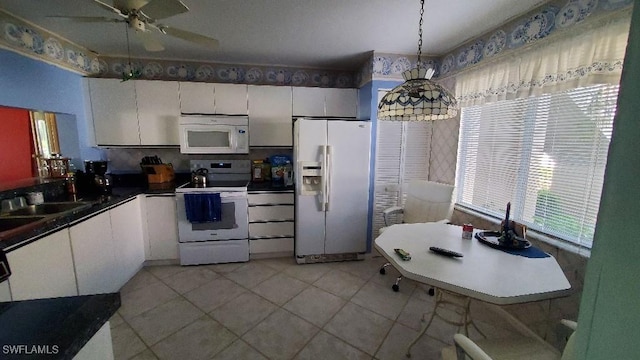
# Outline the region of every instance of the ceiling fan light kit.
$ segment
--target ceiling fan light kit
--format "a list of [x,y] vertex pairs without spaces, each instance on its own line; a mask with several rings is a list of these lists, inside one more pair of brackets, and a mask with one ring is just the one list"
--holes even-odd
[[403,72],[404,83],[395,87],[384,96],[378,105],[377,119],[391,121],[428,121],[446,119],[457,116],[457,104],[454,96],[442,86],[430,80],[434,73],[433,69],[420,68],[421,63],[422,29],[424,9],[424,0],[420,0],[421,5],[419,27],[419,36],[416,68]]

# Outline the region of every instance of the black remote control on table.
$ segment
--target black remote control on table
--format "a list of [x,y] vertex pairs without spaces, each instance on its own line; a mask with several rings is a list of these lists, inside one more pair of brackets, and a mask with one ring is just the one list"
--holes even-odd
[[438,254],[450,257],[463,257],[463,254],[450,250],[432,246],[432,247],[428,248],[432,251]]

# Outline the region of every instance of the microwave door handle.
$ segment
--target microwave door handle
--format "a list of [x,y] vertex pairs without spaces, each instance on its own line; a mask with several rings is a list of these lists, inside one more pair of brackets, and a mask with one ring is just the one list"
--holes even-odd
[[232,151],[236,149],[236,143],[233,129],[229,129],[228,134],[229,146]]

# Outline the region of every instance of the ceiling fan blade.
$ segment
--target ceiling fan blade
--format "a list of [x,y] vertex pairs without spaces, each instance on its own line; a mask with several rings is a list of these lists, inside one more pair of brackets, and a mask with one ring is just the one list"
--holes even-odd
[[125,20],[106,17],[95,17],[73,16],[58,16],[52,15],[54,16],[46,16],[49,18],[53,18],[66,20],[70,20],[76,22],[86,23],[105,22],[125,22]]
[[183,3],[179,0],[150,0],[146,5],[142,6],[139,10],[141,12],[147,17],[151,19],[163,19],[189,11],[188,7]]
[[126,17],[126,16],[122,11],[117,8],[110,5],[99,0],[93,0],[94,2],[95,3],[101,7],[107,10],[115,13],[119,15],[119,16]]
[[202,35],[184,30],[178,29],[163,25],[158,25],[157,28],[162,32],[168,35],[176,37],[186,41],[192,42],[202,46],[207,47],[211,49],[216,49],[219,45],[219,41],[213,38]]
[[136,35],[141,41],[146,51],[154,52],[161,51],[165,49],[161,42],[156,38],[148,31],[135,31]]

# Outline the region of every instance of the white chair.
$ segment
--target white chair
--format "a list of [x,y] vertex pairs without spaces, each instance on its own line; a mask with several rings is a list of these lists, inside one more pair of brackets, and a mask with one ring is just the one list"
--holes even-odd
[[[404,207],[396,206],[388,208],[383,211],[383,215],[385,226],[379,230],[381,234],[388,226],[394,225],[391,222],[391,215],[398,214],[402,214],[403,223],[445,222],[448,222],[452,214],[454,202],[452,201],[454,186],[436,182],[421,180],[414,180],[409,183],[407,190],[407,195]],[[392,288],[395,291],[399,291],[399,286],[402,276],[399,276]],[[380,274],[386,274],[386,267],[390,266],[390,263],[386,263],[379,270]]]
[[573,330],[562,353],[541,338],[521,323],[517,322],[512,323],[520,336],[507,338],[484,339],[473,341],[463,334],[454,334],[454,346],[450,346],[443,349],[441,353],[443,360],[467,360],[465,359],[480,360],[520,359],[533,360],[571,360],[575,359],[575,351],[574,346],[577,323],[569,320],[561,320],[561,323]]

